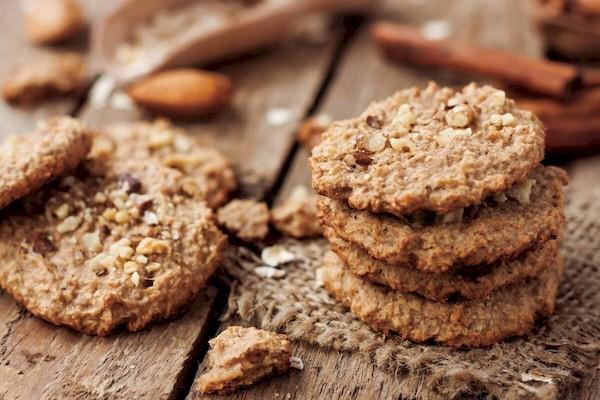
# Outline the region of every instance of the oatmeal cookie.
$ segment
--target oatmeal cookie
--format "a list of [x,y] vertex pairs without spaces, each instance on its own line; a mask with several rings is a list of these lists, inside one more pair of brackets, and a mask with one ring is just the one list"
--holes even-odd
[[494,291],[488,299],[445,303],[431,301],[417,295],[394,291],[358,278],[341,265],[342,263],[334,254],[328,253],[325,258],[322,274],[325,287],[338,300],[348,307],[354,315],[373,328],[387,334],[393,331],[405,339],[420,342],[431,340],[456,347],[478,347],[487,346],[509,337],[524,335],[531,330],[537,318],[549,315],[554,312],[556,291],[564,268],[561,257],[554,258],[552,265],[541,273],[537,279],[532,279]]
[[251,200],[241,200],[237,199],[232,201],[218,210],[217,215],[219,225],[243,240],[248,242],[265,239],[269,231],[269,210],[267,204],[263,202],[258,202]]
[[110,158],[118,160],[151,157],[168,167],[181,171],[186,176],[184,190],[207,203],[210,208],[216,208],[227,202],[230,194],[235,188],[236,184],[234,172],[228,160],[216,149],[199,145],[194,138],[165,120],[158,120],[152,123],[142,122],[116,124],[108,127],[102,134],[95,137],[92,149],[92,157],[101,158]]
[[130,161],[107,163],[102,170],[97,162],[91,171],[83,164],[75,172],[8,206],[0,214],[0,285],[33,314],[50,322],[67,326],[87,334],[106,335],[122,325],[131,331],[141,330],[152,321],[172,316],[193,299],[217,266],[226,239],[216,226],[212,212],[203,204],[181,192],[182,173],[166,168],[151,160],[136,159]]
[[319,203],[321,223],[334,229],[337,236],[365,250],[374,258],[394,264],[406,264],[423,271],[438,272],[447,271],[455,265],[472,266],[487,264],[519,254],[534,245],[559,236],[565,224],[563,209],[564,209],[563,186],[567,181],[567,174],[559,168],[539,166],[528,176],[534,183],[529,194],[525,193],[521,202],[509,197],[498,197],[484,201],[480,206],[467,208],[456,220],[444,221],[446,216],[415,215],[402,218],[390,215],[378,215],[351,209],[341,202],[321,197]]
[[514,101],[506,98],[504,92],[489,86],[468,85],[461,91],[439,87],[432,83],[424,89],[413,88],[401,91],[386,100],[373,104],[358,118],[334,123],[323,136],[323,141],[313,149],[311,161],[313,187],[317,193],[348,203],[353,209],[386,212],[401,216],[420,210],[426,210],[444,213],[479,203],[489,196],[503,192],[513,184],[525,178],[532,168],[541,161],[544,155],[545,134],[541,123],[532,113],[516,108]]
[[0,146],[0,209],[14,200],[31,192],[77,166],[84,159],[90,148],[90,138],[88,130],[83,124],[76,120],[66,117],[52,118],[39,127],[34,133],[10,137]]
[[476,267],[456,268],[450,271],[441,273],[428,273],[419,271],[406,265],[390,264],[371,258],[365,251],[335,236],[331,229],[326,229],[325,233],[330,243],[332,251],[338,256],[352,273],[368,281],[384,285],[398,291],[414,293],[435,301],[445,301],[456,298],[474,300],[485,299],[495,290],[536,276],[550,264],[549,260],[555,259],[558,245],[558,240],[550,240],[526,252],[511,260],[504,260],[491,265],[485,265]]
[[211,348],[207,354],[208,370],[197,380],[198,390],[202,393],[212,393],[227,394],[243,387],[251,386],[261,379],[270,375],[283,373],[290,368],[291,344],[286,335],[279,334],[254,328],[248,328],[233,326],[228,328],[209,342]]

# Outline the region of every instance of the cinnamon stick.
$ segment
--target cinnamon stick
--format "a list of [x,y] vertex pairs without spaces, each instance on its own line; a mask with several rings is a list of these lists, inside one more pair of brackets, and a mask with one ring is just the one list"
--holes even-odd
[[550,153],[561,154],[580,155],[600,152],[600,117],[583,118],[577,117],[563,118],[551,118],[543,120],[546,130],[546,151]]
[[497,50],[478,48],[461,42],[448,40],[438,41],[429,40],[423,37],[418,30],[399,24],[387,22],[379,22],[374,24],[371,33],[373,39],[384,55],[392,61],[430,67],[439,67],[453,69],[460,72],[474,73],[501,80],[507,83],[523,87],[534,92],[560,98],[568,97],[581,80],[578,69],[572,65],[528,57]]
[[522,98],[516,100],[519,107],[531,111],[542,119],[548,118],[569,117],[586,117],[596,115],[600,115],[600,88],[585,90],[580,91],[567,102],[561,101],[549,98]]

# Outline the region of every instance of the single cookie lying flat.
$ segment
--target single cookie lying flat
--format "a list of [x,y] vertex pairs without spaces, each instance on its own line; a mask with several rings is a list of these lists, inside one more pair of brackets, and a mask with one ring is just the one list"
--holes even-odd
[[188,134],[164,120],[158,120],[152,123],[141,122],[116,124],[107,128],[103,134],[95,137],[92,150],[92,157],[109,158],[119,160],[124,160],[134,158],[153,158],[159,161],[163,165],[180,171],[186,176],[184,188],[188,193],[206,202],[210,208],[216,208],[225,203],[236,186],[235,176],[229,161],[216,149],[200,145]]
[[90,137],[87,129],[82,123],[67,117],[50,119],[32,134],[9,137],[0,147],[0,209],[14,200],[32,192],[47,183],[78,165],[87,155],[90,145]]
[[556,254],[558,245],[556,240],[550,240],[542,244],[537,248],[533,248],[513,260],[505,260],[494,264],[467,268],[440,273],[431,273],[423,272],[407,266],[390,264],[371,258],[365,251],[339,238],[328,228],[326,234],[332,249],[352,273],[374,283],[385,285],[395,290],[406,292],[415,293],[435,301],[445,301],[450,297],[458,297],[463,299],[476,300],[485,299],[495,290],[536,276],[543,270],[549,266],[548,260],[553,259]]
[[313,149],[311,160],[313,188],[320,194],[349,203],[351,208],[403,215],[422,209],[443,213],[482,202],[488,196],[500,193],[527,176],[531,169],[542,160],[544,153],[544,130],[538,119],[530,112],[517,109],[513,101],[505,98],[505,93],[488,86],[467,85],[462,91],[439,87],[432,83],[425,89],[414,88],[401,91],[384,101],[373,104],[358,118],[334,123],[323,136],[323,141]]
[[356,211],[337,201],[321,197],[319,203],[321,223],[334,229],[337,236],[367,251],[372,257],[389,263],[409,265],[422,271],[439,272],[447,271],[455,265],[477,266],[483,264],[490,264],[500,259],[512,257],[539,243],[558,237],[565,223],[563,212],[564,207],[563,186],[567,181],[566,173],[559,168],[538,166],[528,177],[536,182],[532,187],[528,202],[520,202],[514,199],[504,197],[486,201],[482,205],[464,210],[459,219],[453,222],[446,222],[439,218],[428,221],[428,217],[401,218],[389,215],[375,215],[365,211]]
[[350,308],[351,312],[368,325],[387,334],[392,331],[397,333],[405,339],[420,342],[431,340],[456,347],[480,347],[490,345],[508,337],[524,335],[533,327],[536,319],[553,313],[555,305],[555,298],[563,267],[562,259],[558,257],[547,261],[552,265],[542,272],[538,278],[494,291],[486,300],[451,303],[435,302],[416,295],[394,291],[358,278],[348,271],[334,253],[328,253],[325,258],[322,273],[325,288],[339,301]]
[[198,390],[203,393],[216,393],[223,394],[230,393],[238,389],[252,385],[261,379],[270,375],[283,373],[290,367],[291,345],[287,336],[253,328],[246,328],[233,326],[228,328],[209,342],[211,348],[207,355],[208,369],[197,381]]
[[132,331],[142,329],[152,321],[172,316],[183,306],[192,301],[216,267],[226,240],[215,224],[212,212],[204,204],[182,193],[180,186],[183,177],[180,172],[163,167],[151,160],[137,160],[106,164],[104,170],[98,162],[94,164],[93,172],[82,166],[72,175],[67,176],[5,208],[0,214],[0,286],[12,295],[33,314],[53,323],[64,325],[89,334],[105,335],[122,325]]

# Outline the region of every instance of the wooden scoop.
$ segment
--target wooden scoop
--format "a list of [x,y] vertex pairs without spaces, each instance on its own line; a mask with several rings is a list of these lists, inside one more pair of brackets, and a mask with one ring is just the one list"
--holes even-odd
[[119,3],[96,22],[92,28],[92,50],[96,66],[112,75],[116,80],[123,84],[160,69],[168,67],[177,67],[206,64],[259,47],[273,43],[287,34],[293,27],[295,22],[304,16],[316,13],[350,11],[367,11],[374,8],[379,0],[260,0],[236,14],[226,18],[223,23],[210,28],[198,26],[198,29],[190,28],[182,38],[167,48],[150,49],[137,59],[129,63],[119,62],[116,58],[117,47],[128,40],[133,29],[160,11],[179,6],[191,1],[204,1],[202,0],[126,0]]

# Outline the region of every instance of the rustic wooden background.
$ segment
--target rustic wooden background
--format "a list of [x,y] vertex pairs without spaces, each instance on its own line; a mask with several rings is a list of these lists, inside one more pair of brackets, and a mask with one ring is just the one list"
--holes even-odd
[[[237,167],[245,194],[273,202],[296,185],[309,183],[307,152],[295,142],[295,130],[306,116],[316,113],[326,113],[337,119],[356,115],[372,100],[381,98],[401,88],[433,79],[449,85],[466,82],[476,77],[458,76],[446,72],[388,65],[378,56],[368,37],[368,19],[345,18],[322,44],[295,40],[234,62],[214,67],[232,78],[236,89],[234,105],[231,111],[214,120],[184,125],[202,141],[215,145],[231,158]],[[220,329],[218,319],[224,308],[227,289],[214,284],[202,293],[188,312],[178,319],[135,334],[119,334],[106,338],[89,337],[50,325],[29,315],[7,295],[0,290],[0,400],[68,398],[95,399],[199,399],[220,398],[196,395],[192,383],[207,350],[207,341]],[[483,45],[541,56],[541,45],[522,9],[524,2],[517,0],[494,1],[484,0],[388,0],[379,16],[417,25],[436,19],[448,20],[453,29],[452,36]],[[294,352],[305,361],[306,369],[272,379],[233,396],[240,399],[339,399],[398,399],[394,377],[374,368],[359,357],[296,343]],[[96,107],[85,95],[80,98],[48,103],[33,110],[19,110],[0,103],[0,136],[30,130],[40,118],[57,114],[76,115],[97,128],[109,122],[152,118],[140,112]],[[31,47],[23,37],[18,2],[2,1],[0,5],[0,80],[4,80],[15,65],[36,60],[45,52],[64,50],[61,48],[43,49]],[[566,165],[572,175],[572,190],[589,190],[600,175],[600,159],[589,158],[582,160],[570,160]],[[600,373],[591,371],[582,384],[580,399],[600,399]],[[265,116],[269,110],[280,107],[290,110],[292,118],[281,126],[271,126]],[[96,18],[108,1],[86,0],[90,18]],[[83,40],[68,49],[86,52]]]

